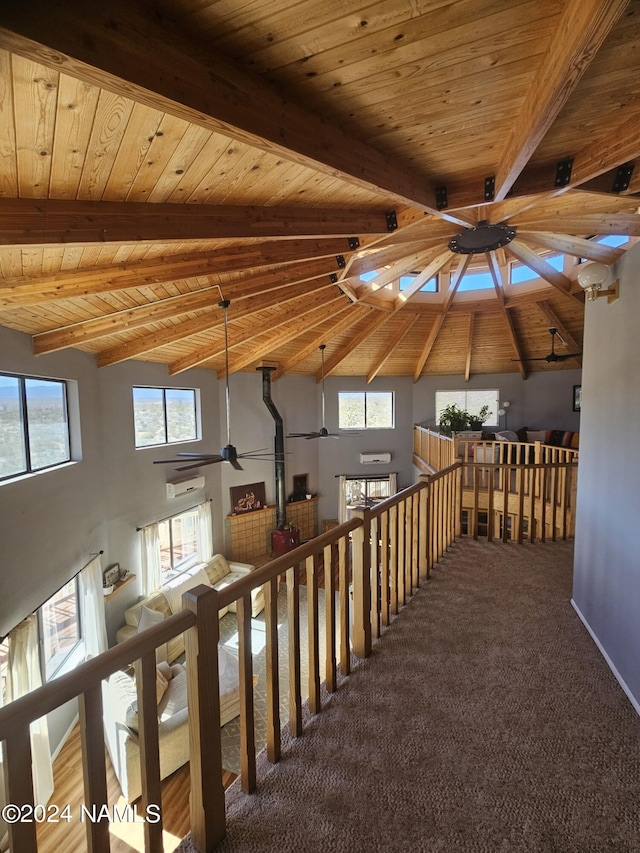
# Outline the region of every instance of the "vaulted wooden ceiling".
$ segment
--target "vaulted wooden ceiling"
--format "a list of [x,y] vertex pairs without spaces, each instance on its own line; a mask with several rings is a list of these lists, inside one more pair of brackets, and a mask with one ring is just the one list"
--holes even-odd
[[[640,0],[373,0],[268,0],[158,0],[151,4],[114,1],[80,7],[66,0],[4,0],[0,13],[0,324],[32,335],[37,355],[72,346],[93,353],[101,367],[132,358],[166,363],[172,375],[196,365],[225,372],[221,298],[229,299],[230,371],[250,369],[265,358],[278,364],[276,375],[320,372],[319,345],[326,342],[326,373],[363,376],[483,373],[578,367],[577,358],[554,364],[526,359],[547,355],[550,325],[558,327],[571,352],[581,348],[584,302],[572,260],[559,272],[544,259],[551,253],[612,263],[625,251],[585,239],[614,233],[640,237],[640,169],[632,169],[640,153]],[[518,231],[510,245],[485,255],[459,256],[446,247],[452,235],[483,222],[508,224]],[[480,267],[491,272],[493,289],[462,293],[459,283]],[[541,278],[529,286],[509,284],[509,263],[529,266]],[[437,273],[440,291],[426,294],[418,288]],[[407,290],[398,291],[399,276],[419,273]],[[359,276],[376,270],[372,283]]]

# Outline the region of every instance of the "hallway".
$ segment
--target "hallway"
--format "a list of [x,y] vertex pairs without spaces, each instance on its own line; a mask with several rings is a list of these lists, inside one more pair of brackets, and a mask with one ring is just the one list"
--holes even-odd
[[[272,767],[262,755],[258,762],[258,792],[246,797],[236,782],[227,793],[227,837],[219,849],[226,851],[394,851],[460,853],[512,853],[557,851],[631,853],[640,849],[640,720],[571,606],[572,543],[565,542],[518,546],[462,540],[456,543],[376,645],[371,658],[359,664],[333,697],[323,696],[326,706],[320,715],[310,720],[298,742],[284,736],[282,762]],[[190,850],[187,839],[179,849]]]

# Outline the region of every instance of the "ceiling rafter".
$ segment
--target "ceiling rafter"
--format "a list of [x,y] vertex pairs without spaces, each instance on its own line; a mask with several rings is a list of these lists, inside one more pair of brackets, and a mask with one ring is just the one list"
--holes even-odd
[[[347,342],[331,355],[325,362],[324,376],[330,376],[344,359],[390,319],[391,314],[372,311],[372,316],[357,328],[357,332],[354,328],[354,333]],[[322,370],[315,373],[316,383],[322,382]]]
[[440,330],[444,322],[446,316],[443,312],[435,317],[428,336],[423,348],[417,360],[412,381],[416,383],[419,379],[426,363],[432,350]]
[[590,260],[602,262],[608,265],[618,260],[626,251],[618,247],[610,247],[595,241],[569,235],[538,231],[527,231],[520,229],[518,233],[518,239],[533,247],[553,249],[564,254],[586,258]]
[[[346,303],[346,297],[341,293],[331,300],[324,300],[320,306],[298,309],[295,317],[280,321],[280,314],[276,322],[270,322],[267,329],[262,329],[262,333],[269,332],[269,341],[264,344],[254,343],[248,351],[229,359],[229,374],[236,372],[273,353],[273,351],[306,332],[324,323],[344,307]],[[217,371],[218,377],[223,378],[227,372],[223,369]],[[255,341],[257,335],[255,331],[251,339]]]
[[[158,260],[116,264],[105,267],[85,268],[36,277],[14,277],[0,281],[0,309],[92,295],[193,279],[245,272],[249,288],[254,280],[261,280],[264,288],[279,286],[283,283],[329,275],[337,269],[336,254],[345,247],[345,240],[331,240],[319,245],[316,241],[284,242],[280,244],[257,244],[235,248],[228,248],[192,255],[167,256]],[[249,274],[255,269],[261,270],[255,277]],[[269,272],[263,271],[269,267],[279,268]],[[294,269],[293,264],[302,265]]]
[[370,314],[370,310],[364,306],[349,304],[332,318],[330,327],[325,329],[310,342],[299,350],[294,357],[281,364],[272,375],[271,379],[275,381],[292,372],[293,368],[319,349],[320,345],[341,334],[365,316]]
[[130,202],[37,200],[29,199],[0,199],[0,245],[99,245],[134,242],[151,244],[178,241],[241,238],[276,239],[302,237],[347,237],[358,234],[387,234],[385,211],[212,205],[208,204],[155,204]]
[[184,37],[160,17],[145,17],[131,4],[118,0],[88,6],[80,17],[69,2],[48,3],[43,0],[5,0],[0,32],[4,45],[15,53],[184,120],[238,140],[359,187],[385,195],[399,202],[435,212],[435,188],[425,175],[416,181],[416,170],[394,165],[392,158],[345,132],[339,125],[326,122],[314,110],[299,106],[260,76],[250,73],[242,65]]
[[395,301],[395,309],[399,310],[435,275],[448,263],[451,257],[451,251],[447,248],[444,250],[437,250],[437,254],[433,257],[404,291],[399,294]]
[[[254,286],[255,293],[251,296],[237,296],[247,287],[244,283],[224,285],[224,294],[219,286],[208,287],[190,294],[170,298],[85,321],[39,334],[33,336],[33,352],[38,355],[78,345],[127,330],[147,326],[159,321],[176,318],[195,311],[209,309],[217,305],[222,298],[234,300],[229,310],[229,320],[236,319],[313,292],[335,287],[323,277],[312,282],[306,281],[295,284],[287,284],[275,289],[265,291],[258,285]],[[221,325],[224,319],[220,318],[219,322],[212,322],[211,327]]]
[[406,317],[398,329],[384,345],[382,349],[376,357],[366,376],[366,382],[370,383],[379,373],[392,355],[395,350],[415,324],[419,317],[416,315]]
[[518,362],[518,369],[524,382],[528,376],[528,371],[526,365],[522,348],[520,344],[511,311],[505,307],[503,314],[508,335],[515,357]]
[[464,374],[465,382],[469,382],[471,373],[471,364],[473,348],[473,338],[475,319],[475,313],[470,313],[468,318],[467,341],[467,348]]
[[505,141],[504,149],[495,173],[495,201],[504,199],[577,85],[605,39],[628,5],[629,0],[568,0],[532,86],[528,91],[520,114],[513,123]]
[[569,291],[571,286],[571,282],[563,273],[558,271],[545,260],[537,254],[525,243],[516,238],[507,246],[507,252],[520,261],[566,296],[569,298],[573,298]]

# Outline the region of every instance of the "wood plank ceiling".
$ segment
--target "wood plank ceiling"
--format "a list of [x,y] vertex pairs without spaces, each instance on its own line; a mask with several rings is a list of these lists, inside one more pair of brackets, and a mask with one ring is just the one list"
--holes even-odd
[[[576,280],[578,258],[614,263],[639,236],[640,148],[639,0],[373,0],[269,0],[158,0],[151,4],[111,1],[82,8],[67,0],[5,0],[0,11],[0,324],[32,335],[37,355],[72,346],[94,354],[101,368],[131,358],[167,363],[171,375],[195,366],[224,371],[224,338],[219,300],[229,298],[230,371],[251,370],[263,358],[278,363],[276,378],[291,373],[320,374],[319,344],[326,343],[327,373],[365,376],[487,373],[577,367],[578,358],[555,364],[528,360],[548,354],[550,325],[556,325],[572,352],[582,344],[584,299]],[[463,257],[446,247],[452,235],[483,222],[506,223],[518,232],[508,247]],[[510,284],[510,264],[528,266],[538,277],[533,284]],[[629,235],[627,246],[607,248],[589,237]],[[474,271],[490,273],[490,290],[469,290]],[[561,271],[544,259],[559,253],[567,255]],[[437,274],[437,293],[419,289]]]

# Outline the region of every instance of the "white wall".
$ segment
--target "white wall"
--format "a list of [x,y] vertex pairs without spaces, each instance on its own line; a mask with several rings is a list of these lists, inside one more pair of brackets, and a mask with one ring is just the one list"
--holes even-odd
[[582,408],[573,599],[574,604],[640,712],[640,562],[637,527],[640,517],[640,455],[638,441],[640,418],[640,336],[638,332],[640,321],[640,245],[629,251],[616,267],[620,282],[620,299],[609,306],[604,298],[585,305],[585,321]]

